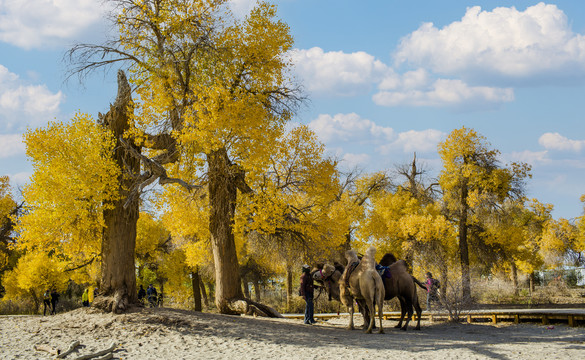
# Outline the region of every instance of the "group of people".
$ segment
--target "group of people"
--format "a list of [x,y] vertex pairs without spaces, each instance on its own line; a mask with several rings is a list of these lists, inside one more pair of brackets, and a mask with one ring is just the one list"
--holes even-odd
[[159,295],[155,287],[150,283],[146,290],[145,290],[141,284],[138,293],[138,300],[143,304],[146,300],[148,305],[152,307],[158,306],[162,306],[162,294]]
[[[310,325],[315,323],[314,314],[314,285],[310,267],[306,264],[302,266],[302,274],[300,280],[300,284],[299,295],[304,299],[306,303],[304,317],[304,323]],[[425,283],[427,290],[427,310],[431,312],[432,302],[439,302],[438,290],[440,287],[440,282],[432,277],[432,273],[427,271],[426,276],[427,279]]]
[[54,289],[50,290],[48,289],[44,292],[43,296],[43,300],[44,308],[43,315],[45,316],[47,312],[47,310],[49,310],[49,314],[52,315],[56,314],[56,307],[60,296],[58,292]]

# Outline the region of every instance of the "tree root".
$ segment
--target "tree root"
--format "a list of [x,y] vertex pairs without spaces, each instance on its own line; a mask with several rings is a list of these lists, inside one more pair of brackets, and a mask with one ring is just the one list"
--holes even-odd
[[56,358],[63,358],[74,351],[76,347],[80,345],[80,342],[78,341],[74,341],[69,347],[67,350],[59,354],[58,354]]
[[113,341],[109,348],[94,353],[83,355],[74,359],[75,360],[85,360],[89,359],[98,358],[95,360],[104,359],[111,359],[113,356],[112,352],[113,352],[116,347],[116,343],[114,342]]
[[244,298],[240,299],[235,299],[230,301],[228,305],[230,309],[235,314],[243,314],[247,315],[264,317],[281,318],[283,317],[279,312],[272,308],[266,305],[251,300],[249,299]]
[[[34,349],[38,351],[44,351],[48,352],[53,355],[56,355],[56,359],[60,359],[65,357],[75,350],[76,347],[80,345],[80,341],[74,341],[65,352],[62,352],[58,349],[45,344],[40,344],[34,345]],[[100,360],[104,360],[113,358],[113,352],[116,347],[116,343],[112,341],[112,344],[107,349],[96,352],[89,354],[83,355],[76,358],[73,360],[85,360],[89,359]]]
[[121,294],[120,292],[116,292],[113,296],[99,296],[94,299],[92,306],[99,309],[103,310],[105,312],[109,312],[117,314],[123,313],[130,308],[128,298],[125,294]]
[[33,346],[36,351],[45,351],[53,355],[55,355],[59,356],[60,352],[60,350],[56,348],[49,345],[43,344],[37,344]]

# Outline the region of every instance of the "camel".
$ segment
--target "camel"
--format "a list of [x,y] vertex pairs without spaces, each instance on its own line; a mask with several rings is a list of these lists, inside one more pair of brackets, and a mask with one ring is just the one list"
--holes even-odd
[[[362,301],[370,316],[366,333],[371,333],[375,320],[375,308],[377,305],[380,326],[379,327],[379,333],[384,333],[382,322],[383,311],[384,285],[381,278],[375,269],[375,247],[370,247],[366,252],[366,254],[360,262],[355,251],[351,250],[346,251],[346,257],[348,264],[339,282],[340,296],[341,302],[348,308],[350,316],[350,322],[347,329],[354,330],[353,317],[353,300]],[[356,268],[350,265],[357,263]],[[350,271],[353,267],[354,271]]]
[[[398,324],[395,327],[405,331],[413,314],[413,306],[417,314],[417,324],[414,330],[420,330],[420,325],[421,309],[418,300],[418,295],[416,291],[416,285],[426,290],[426,286],[408,273],[406,263],[402,260],[398,261],[391,253],[386,253],[380,262],[380,265],[387,267],[390,273],[390,277],[383,276],[384,290],[384,300],[390,300],[395,297],[398,297],[401,307],[401,317]],[[340,301],[339,286],[340,279],[344,271],[344,267],[338,264],[335,266],[328,264],[324,264],[321,269],[313,270],[313,279],[324,284],[324,288],[329,292],[329,298]],[[366,311],[362,312],[365,322],[369,321],[369,314]],[[409,314],[403,327],[402,324],[407,313]],[[357,304],[361,305],[360,300]]]

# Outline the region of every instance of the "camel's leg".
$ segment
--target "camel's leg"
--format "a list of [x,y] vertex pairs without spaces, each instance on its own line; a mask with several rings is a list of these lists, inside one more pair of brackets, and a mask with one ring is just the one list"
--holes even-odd
[[356,298],[356,300],[358,307],[359,312],[361,313],[363,318],[363,322],[362,329],[366,329],[369,323],[370,316],[365,302],[363,301],[365,300],[357,300]]
[[370,315],[370,319],[368,327],[366,331],[366,333],[372,333],[373,323],[374,325],[375,319],[375,311],[373,303],[374,302],[370,299],[366,299],[366,302],[368,310]]
[[350,316],[350,319],[348,327],[349,330],[354,330],[353,315],[354,311],[353,304],[353,299],[348,307],[348,311]]
[[379,324],[380,328],[379,329],[379,333],[382,334],[384,333],[383,326],[383,322],[382,324],[383,318],[383,303],[382,305],[378,305]]
[[413,305],[411,301],[410,300],[406,300],[405,302],[407,309],[407,316],[405,320],[405,323],[401,329],[401,330],[406,331],[409,323],[412,317],[413,313]]
[[415,330],[420,330],[420,326],[421,316],[422,310],[418,301],[418,299],[416,299],[414,303],[414,307],[416,311],[417,315],[417,326],[416,324]]
[[401,312],[401,316],[399,321],[395,328],[400,328],[402,327],[402,323],[404,319],[406,312],[406,307],[405,300],[400,296],[398,297],[400,304]]

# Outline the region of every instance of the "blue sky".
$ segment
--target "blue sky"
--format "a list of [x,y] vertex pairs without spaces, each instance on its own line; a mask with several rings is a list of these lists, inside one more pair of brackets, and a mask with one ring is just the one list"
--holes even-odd
[[[276,0],[280,17],[289,24],[295,39],[295,50],[290,54],[296,63],[295,74],[303,83],[310,100],[294,121],[310,125],[326,145],[329,152],[339,157],[348,169],[356,165],[368,171],[387,169],[411,161],[414,151],[432,177],[442,168],[436,146],[451,130],[465,126],[477,130],[495,148],[501,151],[501,162],[523,161],[533,165],[533,178],[528,181],[527,195],[555,206],[554,217],[574,218],[582,215],[583,208],[579,198],[585,190],[585,2],[570,0],[547,2],[525,1],[416,1]],[[67,120],[78,109],[96,116],[98,111],[105,112],[115,95],[115,72],[98,74],[81,85],[75,79],[65,82],[64,52],[75,42],[100,42],[107,31],[101,16],[104,8],[97,0],[0,0],[0,174],[11,176],[14,186],[25,183],[32,170],[25,157],[21,137],[26,128],[43,126],[52,119]],[[232,7],[237,14],[243,14],[252,4],[252,0],[235,0]]]

